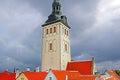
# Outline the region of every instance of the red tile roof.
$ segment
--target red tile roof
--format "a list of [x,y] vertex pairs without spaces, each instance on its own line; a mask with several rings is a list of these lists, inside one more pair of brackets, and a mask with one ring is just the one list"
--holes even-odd
[[81,74],[77,71],[64,71],[52,70],[53,74],[56,76],[57,80],[66,80],[66,77],[68,77],[68,80],[69,80],[70,77],[74,78],[75,77],[79,77],[80,75]]
[[47,74],[47,72],[23,72],[23,73],[28,79],[29,80],[44,80]]
[[107,73],[111,76],[106,76],[106,74],[103,76],[99,77],[99,80],[120,80],[120,78],[115,72],[111,70],[107,70]]
[[91,75],[90,77],[89,75],[87,76],[83,75],[85,76],[80,76],[80,80],[96,80],[94,79],[98,76]]
[[91,75],[92,74],[92,70],[93,66],[92,68],[93,64],[93,61],[91,60],[87,60],[85,61],[76,61],[68,62],[67,69],[65,70],[70,71],[79,71],[81,74],[86,75]]
[[120,80],[120,78],[114,71],[110,70],[106,71],[110,74],[110,77],[106,80]]
[[66,80],[66,77],[68,77],[68,80],[95,80],[96,76],[94,75],[82,75],[77,71],[64,71],[52,70],[53,73],[57,79],[58,80]]
[[73,77],[72,79],[72,77],[67,80],[96,80],[94,79],[98,76],[90,75],[81,75],[78,77]]
[[15,80],[16,76],[16,74],[11,72],[5,71],[4,72],[0,72],[0,80]]

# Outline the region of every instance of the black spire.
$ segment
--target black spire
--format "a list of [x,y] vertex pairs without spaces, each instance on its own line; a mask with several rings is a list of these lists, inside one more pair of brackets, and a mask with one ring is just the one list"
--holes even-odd
[[48,21],[47,19],[46,23],[51,22],[55,20],[61,19],[61,14],[62,16],[61,9],[61,5],[60,0],[54,0],[52,6],[52,11],[51,15],[48,16]]
[[60,21],[68,27],[70,28],[67,23],[67,17],[62,15],[61,9],[61,5],[60,0],[54,0],[52,4],[52,12],[48,17],[48,19],[43,26],[46,25],[59,21]]
[[57,15],[61,15],[61,7],[60,0],[54,0],[53,4],[52,5],[52,14]]

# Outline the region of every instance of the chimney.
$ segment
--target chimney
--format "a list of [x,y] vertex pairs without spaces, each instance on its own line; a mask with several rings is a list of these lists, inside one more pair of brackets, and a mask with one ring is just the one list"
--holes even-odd
[[30,67],[27,67],[26,70],[28,72],[30,72]]
[[8,72],[10,70],[6,69],[4,70]]
[[97,72],[95,61],[95,59],[96,58],[92,57],[92,73],[94,76],[95,72]]
[[36,66],[35,72],[39,72],[40,70],[39,66]]

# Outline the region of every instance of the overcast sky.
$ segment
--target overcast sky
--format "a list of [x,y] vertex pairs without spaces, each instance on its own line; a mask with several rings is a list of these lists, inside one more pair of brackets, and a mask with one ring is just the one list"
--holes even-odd
[[[61,0],[62,6],[62,14],[67,16],[69,25],[71,26],[71,49],[72,59],[77,60],[92,59],[90,58],[95,57],[96,63],[99,72],[100,71],[104,71],[107,69],[120,69],[120,0]],[[6,69],[10,69],[8,70],[13,71],[14,67],[18,68],[18,67],[22,69],[23,71],[27,67],[31,67],[33,71],[36,66],[40,66],[41,60],[41,52],[42,30],[41,26],[47,19],[47,18],[51,13],[53,0],[0,0],[0,71],[4,71]]]

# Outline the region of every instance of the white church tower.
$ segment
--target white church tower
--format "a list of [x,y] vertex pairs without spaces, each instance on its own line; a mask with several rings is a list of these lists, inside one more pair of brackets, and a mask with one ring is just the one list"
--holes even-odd
[[56,70],[65,70],[68,62],[71,61],[70,39],[70,28],[67,23],[67,19],[65,15],[64,17],[61,12],[61,5],[60,0],[54,0],[52,6],[52,11],[51,15],[48,16],[48,20],[42,25],[42,32],[43,30],[42,35],[42,56],[41,54],[42,61],[41,70],[44,71],[51,69]]

